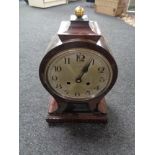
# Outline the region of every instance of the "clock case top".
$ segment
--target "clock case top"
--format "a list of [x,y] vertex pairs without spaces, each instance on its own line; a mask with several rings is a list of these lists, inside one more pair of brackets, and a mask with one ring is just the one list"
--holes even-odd
[[[72,48],[85,48],[97,51],[98,52],[106,57],[110,63],[112,67],[113,72],[113,76],[112,81],[109,87],[105,91],[94,98],[84,102],[92,104],[95,103],[99,102],[111,89],[115,83],[116,81],[118,72],[117,65],[112,55],[111,55],[107,46],[99,28],[97,22],[93,21],[89,21],[86,15],[85,14],[82,18],[78,18],[74,15],[71,15],[71,17],[70,21],[62,21],[58,32],[58,36],[54,37],[47,48],[46,52],[47,52],[40,65],[39,72],[40,79],[42,83],[45,88],[55,99],[58,103],[62,103],[66,102],[68,103],[72,103],[73,101],[61,97],[56,94],[49,88],[47,83],[45,79],[44,80],[44,75],[45,67],[48,61],[56,54],[62,51]],[[74,103],[83,103],[83,101],[74,101]]]

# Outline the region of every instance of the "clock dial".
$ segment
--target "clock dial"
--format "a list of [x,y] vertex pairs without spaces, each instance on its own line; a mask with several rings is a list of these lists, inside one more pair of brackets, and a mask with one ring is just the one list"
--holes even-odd
[[46,76],[47,82],[49,86],[55,93],[64,98],[67,98],[73,100],[88,100],[97,96],[102,92],[106,90],[110,84],[112,79],[113,74],[111,66],[109,62],[104,56],[93,50],[88,49],[84,48],[71,48],[73,49],[66,50],[59,53],[52,57],[48,63],[47,63],[45,71],[46,74],[43,74]]

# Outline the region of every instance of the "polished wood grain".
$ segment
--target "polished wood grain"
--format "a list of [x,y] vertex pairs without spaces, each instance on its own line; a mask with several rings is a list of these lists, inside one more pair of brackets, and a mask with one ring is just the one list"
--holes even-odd
[[[107,123],[107,109],[106,102],[104,98],[97,104],[95,104],[95,109],[93,112],[91,109],[92,104],[88,104],[88,108],[87,111],[80,111],[74,110],[74,109],[71,104],[67,104],[67,106],[62,109],[64,110],[60,112],[60,110],[63,107],[58,107],[63,105],[61,103],[60,106],[52,96],[49,103],[48,115],[46,119],[47,122],[50,126],[53,123],[60,123],[64,122],[77,123]],[[71,109],[69,108],[72,107]]]
[[[39,70],[39,76],[42,84],[45,88],[52,96],[49,103],[48,115],[46,120],[49,124],[53,123],[68,122],[96,122],[107,123],[107,109],[106,102],[104,96],[111,90],[114,85],[116,81],[118,72],[117,65],[107,46],[104,38],[101,34],[101,32],[97,23],[92,21],[89,21],[87,17],[80,19],[72,16],[70,21],[63,21],[60,26],[56,39],[51,42],[47,48],[47,52],[41,62]],[[50,87],[45,75],[45,70],[47,62],[56,54],[61,52],[75,47],[78,48],[85,48],[96,51],[105,57],[110,63],[112,68],[113,74],[112,81],[107,89],[105,90],[96,97],[85,101],[73,101],[68,99],[64,97],[63,98],[57,95],[51,87]]]

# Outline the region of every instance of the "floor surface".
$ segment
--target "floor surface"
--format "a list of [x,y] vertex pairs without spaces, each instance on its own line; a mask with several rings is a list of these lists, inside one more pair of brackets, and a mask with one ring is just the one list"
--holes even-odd
[[[72,2],[67,5],[63,5],[46,9],[33,8],[27,5],[24,1],[20,1],[20,70],[20,148],[20,155],[134,155],[134,75],[134,66],[135,62],[134,54],[135,42],[134,38],[135,34],[135,29],[117,18],[95,13],[94,9],[89,4],[82,2]],[[40,82],[38,74],[39,65],[41,60],[45,54],[45,50],[50,40],[56,33],[62,20],[69,20],[70,14],[72,15],[74,8],[79,5],[84,6],[89,19],[97,21],[118,65],[119,72],[117,81],[114,87],[106,97],[108,106],[109,123],[107,125],[95,124],[63,124],[58,126],[48,127],[45,119],[47,112],[49,95]]]

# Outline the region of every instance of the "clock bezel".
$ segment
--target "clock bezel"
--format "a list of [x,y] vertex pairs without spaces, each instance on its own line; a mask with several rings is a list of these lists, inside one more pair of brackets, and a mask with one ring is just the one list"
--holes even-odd
[[[45,89],[58,101],[56,102],[64,102],[71,103],[71,102],[78,103],[89,102],[96,101],[97,102],[105,96],[111,89],[115,83],[117,78],[118,72],[117,65],[114,59],[110,53],[109,52],[109,51],[93,42],[92,41],[84,40],[78,39],[80,40],[71,40],[67,42],[65,42],[49,50],[47,54],[45,55],[40,64],[39,73],[40,80]],[[109,86],[105,91],[103,90],[96,96],[93,98],[88,99],[83,101],[84,100],[72,100],[67,98],[69,97],[63,97],[58,95],[55,91],[55,90],[50,88],[46,79],[44,79],[45,75],[44,77],[46,66],[48,62],[52,57],[61,52],[75,47],[78,48],[85,48],[93,50],[96,52],[97,52],[105,57],[111,66],[113,74],[111,82]]]

